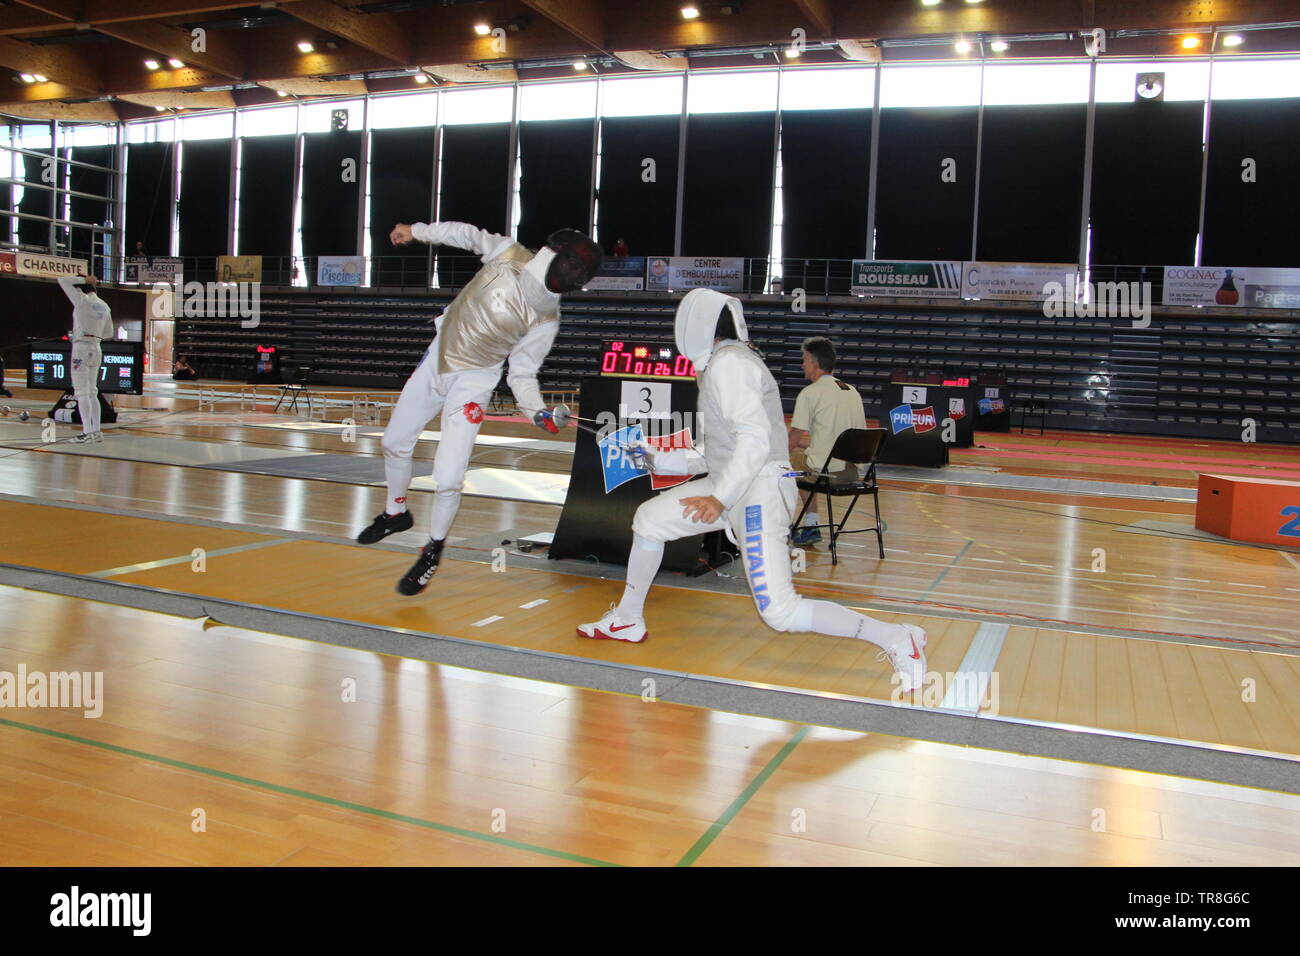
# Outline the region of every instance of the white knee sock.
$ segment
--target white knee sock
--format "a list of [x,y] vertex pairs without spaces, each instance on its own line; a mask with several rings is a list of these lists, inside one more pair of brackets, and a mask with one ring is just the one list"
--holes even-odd
[[617,609],[623,618],[633,620],[642,620],[646,598],[661,563],[664,551],[663,543],[644,538],[634,533],[632,548],[629,552],[625,588]]
[[796,613],[791,630],[812,632],[833,636],[855,638],[873,643],[883,648],[891,646],[905,634],[900,626],[878,621],[834,602],[802,598]]
[[386,514],[395,515],[407,511],[406,502],[413,469],[412,456],[402,456],[385,452],[384,458],[388,499],[385,509]]

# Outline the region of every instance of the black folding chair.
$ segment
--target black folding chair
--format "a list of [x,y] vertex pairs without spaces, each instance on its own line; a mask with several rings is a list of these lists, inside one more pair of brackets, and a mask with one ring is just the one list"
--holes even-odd
[[297,403],[300,397],[306,398],[309,417],[312,409],[311,402],[311,395],[307,388],[307,382],[312,370],[311,366],[298,366],[291,382],[280,386],[281,393],[274,410],[278,411],[287,396],[292,396],[288,410],[291,413],[296,411]]
[[[791,529],[791,536],[800,528],[803,517],[817,494],[825,495],[828,524],[819,524],[814,527],[828,529],[830,533],[830,547],[833,565],[837,563],[836,541],[839,535],[873,531],[878,537],[879,558],[884,559],[883,532],[876,474],[876,458],[888,435],[886,428],[870,429],[846,429],[838,436],[820,473],[810,480],[806,478],[797,480],[798,487],[809,494]],[[861,495],[869,495],[873,498],[876,526],[848,531],[843,530]],[[853,465],[866,465],[866,472],[861,480],[847,482],[832,482],[834,476],[829,471],[830,461],[837,459]],[[851,501],[838,524],[834,521],[831,498],[851,496]]]
[[1046,404],[1039,400],[1031,399],[1024,401],[1021,405],[1020,432],[1024,434],[1026,427],[1026,417],[1038,417],[1039,435],[1044,435],[1047,408]]

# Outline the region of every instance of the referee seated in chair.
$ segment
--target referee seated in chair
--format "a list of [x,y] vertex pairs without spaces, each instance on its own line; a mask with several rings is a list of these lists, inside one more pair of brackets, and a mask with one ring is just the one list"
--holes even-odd
[[[802,389],[797,397],[789,432],[789,446],[793,466],[811,474],[820,472],[840,434],[846,429],[866,429],[864,401],[854,387],[834,377],[836,356],[832,342],[824,337],[811,337],[802,342],[802,369],[810,384]],[[809,504],[801,527],[794,532],[792,543],[799,546],[817,543],[822,539],[815,502],[808,503],[808,492],[800,489],[801,505]],[[832,458],[829,469],[832,484],[855,482],[861,478],[861,467]],[[801,466],[797,459],[797,449],[804,449],[804,462]]]
[[196,369],[188,363],[187,355],[180,355],[174,364],[173,373],[173,379],[179,381],[188,381],[198,379],[198,373]]

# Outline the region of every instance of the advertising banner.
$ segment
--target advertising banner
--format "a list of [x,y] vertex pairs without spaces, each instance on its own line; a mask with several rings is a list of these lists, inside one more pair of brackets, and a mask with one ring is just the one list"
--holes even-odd
[[646,274],[646,290],[687,290],[695,288],[707,288],[727,292],[743,292],[744,274],[744,259],[739,257],[652,257],[648,259]]
[[30,253],[20,251],[13,254],[17,273],[21,275],[57,278],[64,276],[72,276],[87,275],[88,263],[84,260],[58,256],[53,256]]
[[853,260],[851,294],[860,295],[886,295],[912,297],[959,298],[961,294],[962,263],[958,261],[933,261]]
[[262,282],[262,257],[258,255],[242,255],[240,256],[218,256],[218,280],[224,282]]
[[609,256],[604,258],[600,270],[584,288],[588,290],[610,290],[637,291],[645,289],[646,257],[617,257]]
[[180,285],[183,280],[183,260],[179,258],[155,257],[153,258],[128,258],[125,263],[124,281],[128,283],[151,284],[163,283]]
[[1164,272],[1162,304],[1224,307],[1300,309],[1300,269],[1290,268],[1187,266],[1165,266]]
[[965,263],[963,271],[962,296],[968,299],[998,299],[1024,301],[1044,301],[1050,293],[1044,289],[1050,283],[1059,283],[1062,287],[1076,279],[1078,268],[1076,263],[1021,263],[976,261]]
[[323,256],[318,259],[317,277],[316,284],[323,286],[361,286],[364,273],[364,258],[359,256]]

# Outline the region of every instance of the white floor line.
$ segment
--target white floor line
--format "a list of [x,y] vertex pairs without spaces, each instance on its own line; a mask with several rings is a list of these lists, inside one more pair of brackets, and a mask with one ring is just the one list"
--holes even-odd
[[[988,689],[992,674],[1010,626],[1004,623],[985,622],[980,625],[940,704],[942,708],[977,713]],[[996,700],[993,704],[996,711]]]

